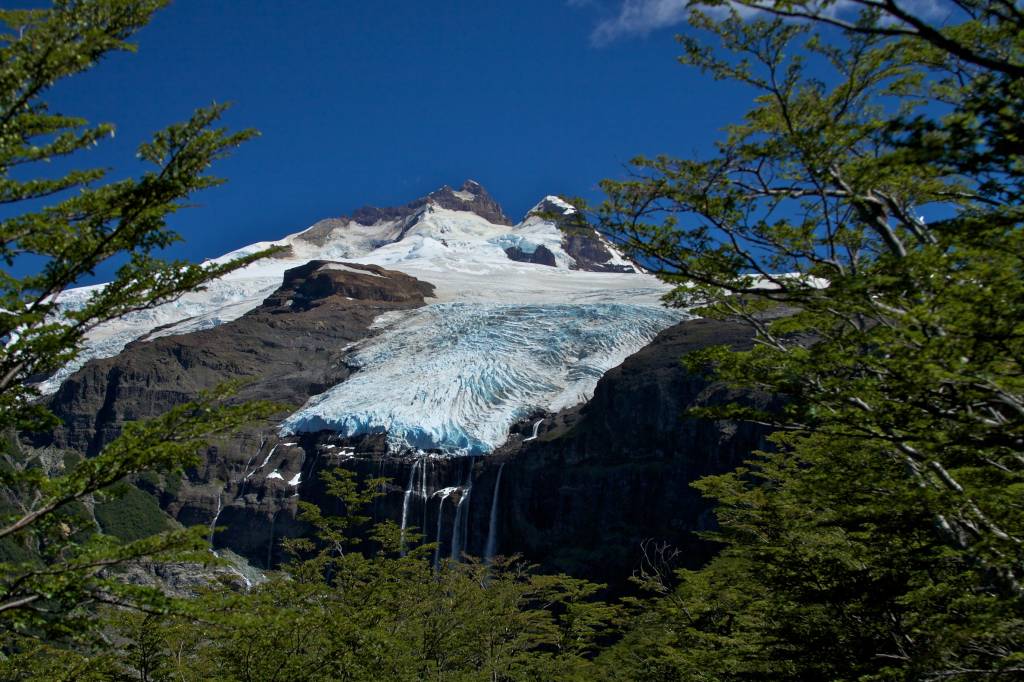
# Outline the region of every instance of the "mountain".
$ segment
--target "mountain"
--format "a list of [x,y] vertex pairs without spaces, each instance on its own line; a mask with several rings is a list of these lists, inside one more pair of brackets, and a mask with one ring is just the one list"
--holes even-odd
[[[468,179],[457,192],[446,186],[402,207],[386,208],[363,207],[353,212],[353,216],[321,220],[305,230],[272,242],[261,242],[238,249],[211,261],[220,263],[273,246],[283,249],[280,255],[257,262],[174,302],[132,314],[94,331],[78,361],[39,384],[44,393],[53,393],[62,381],[90,359],[116,356],[129,342],[210,328],[235,319],[253,309],[277,289],[286,270],[314,259],[358,262],[394,268],[436,284],[440,301],[501,302],[510,300],[505,294],[523,302],[557,302],[562,292],[574,301],[585,301],[589,292],[619,286],[644,298],[644,304],[653,304],[667,288],[653,278],[607,281],[574,275],[611,270],[629,274],[642,269],[626,260],[591,227],[569,219],[576,210],[555,196],[545,197],[520,224],[511,227],[501,208],[480,185]],[[551,271],[524,269],[514,255],[544,253],[552,255]],[[67,310],[82,306],[97,286],[66,290],[59,300]],[[559,208],[557,217],[541,213],[550,205]],[[615,294],[600,299],[614,302]]]
[[[684,372],[676,360],[684,350],[716,342],[749,344],[749,332],[734,324],[701,320],[659,304],[668,287],[619,254],[568,202],[548,195],[515,226],[481,185],[467,180],[457,191],[447,186],[398,208],[359,208],[350,216],[328,219],[275,242],[256,243],[220,257],[217,262],[277,245],[280,251],[177,301],[108,325],[90,337],[84,361],[49,378],[43,385],[63,426],[36,441],[93,455],[120,432],[124,422],[156,415],[229,378],[246,380],[239,399],[264,398],[291,406],[273,425],[255,425],[231,440],[213,445],[185,478],[139,481],[178,522],[226,528],[212,538],[257,565],[272,566],[280,559],[280,539],[308,531],[295,517],[299,499],[332,508],[317,474],[324,467],[345,466],[365,477],[387,475],[393,481],[374,512],[439,541],[438,557],[520,551],[551,566],[622,578],[647,533],[679,543],[693,542],[688,533],[705,522],[706,507],[686,485],[697,475],[730,468],[763,441],[763,432],[732,425],[681,421],[685,408],[728,393]],[[82,304],[93,288],[68,291],[60,300],[68,307]]]

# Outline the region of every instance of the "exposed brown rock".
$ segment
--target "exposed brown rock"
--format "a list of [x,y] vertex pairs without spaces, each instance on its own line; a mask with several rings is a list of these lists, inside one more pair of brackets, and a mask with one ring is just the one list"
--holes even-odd
[[495,224],[512,225],[511,221],[504,213],[501,207],[482,185],[472,180],[466,180],[458,191],[447,185],[427,195],[402,206],[381,208],[372,206],[364,206],[357,209],[351,215],[340,218],[342,222],[352,221],[365,226],[371,226],[379,222],[403,219],[415,213],[428,203],[433,203],[445,209],[472,212]]
[[[160,415],[172,406],[190,401],[200,392],[232,379],[247,380],[236,399],[266,399],[298,408],[306,399],[344,380],[352,370],[345,364],[346,346],[367,336],[374,319],[383,312],[420,307],[434,287],[405,274],[370,265],[314,261],[286,271],[282,286],[255,309],[236,320],[208,330],[135,342],[116,357],[91,361],[64,382],[48,404],[64,425],[53,433],[37,436],[37,444],[50,444],[94,455],[119,434],[125,422]],[[297,534],[302,526],[295,523],[295,487],[287,484],[302,467],[304,450],[278,442],[273,429],[257,425],[208,448],[202,460],[174,490],[152,489],[168,512],[185,525],[226,523],[237,536],[228,543],[242,548],[250,559],[267,556],[267,537],[274,532]]]
[[[635,272],[632,266],[612,263],[613,254],[601,239],[597,231],[579,211],[566,215],[562,207],[545,198],[532,212],[553,221],[562,234],[562,248],[575,262],[573,269],[596,272]],[[518,260],[510,255],[513,260]]]

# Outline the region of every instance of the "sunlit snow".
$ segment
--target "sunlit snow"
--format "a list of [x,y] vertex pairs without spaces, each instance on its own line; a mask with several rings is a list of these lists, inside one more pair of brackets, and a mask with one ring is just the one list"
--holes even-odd
[[[133,313],[91,332],[79,357],[38,386],[43,393],[53,393],[67,377],[91,359],[116,356],[133,340],[197,331],[234,320],[256,307],[280,285],[284,271],[313,259],[369,263],[400,270],[436,285],[439,301],[484,301],[557,302],[594,300],[595,295],[602,300],[635,300],[638,295],[653,305],[668,288],[654,278],[614,273],[592,273],[568,270],[573,261],[560,246],[561,234],[552,222],[531,214],[517,226],[496,225],[471,212],[447,210],[429,203],[411,218],[365,226],[354,222],[340,223],[321,246],[303,237],[317,225],[274,242],[259,242],[236,250],[210,261],[218,264],[274,246],[290,247],[290,255],[264,259],[208,284],[205,291],[191,293],[154,309]],[[513,245],[531,254],[541,243],[555,254],[557,268],[510,261],[503,250]],[[80,308],[101,285],[71,289],[59,295],[60,304],[68,308]],[[550,195],[540,205],[548,201],[570,212],[575,209]],[[626,262],[613,250],[613,262]]]
[[[285,271],[314,259],[378,265],[407,273],[435,286],[435,295],[424,308],[383,316],[376,324],[379,333],[352,348],[348,362],[360,368],[349,380],[314,398],[285,422],[285,430],[294,432],[330,428],[348,434],[387,430],[392,447],[442,450],[449,454],[486,454],[506,439],[511,424],[536,409],[556,410],[588,398],[603,373],[652,340],[657,333],[685,315],[662,307],[659,299],[671,288],[648,274],[589,272],[572,269],[576,263],[561,246],[562,234],[551,220],[537,212],[543,207],[568,215],[576,209],[556,197],[547,197],[516,226],[496,225],[473,213],[445,209],[429,202],[413,215],[368,226],[349,221],[327,220],[277,241],[252,244],[213,260],[219,263],[272,246],[287,246],[287,254],[258,261],[174,302],[127,317],[91,333],[80,359],[40,386],[49,393],[88,359],[115,356],[131,341],[208,328],[237,318],[254,308],[279,286]],[[512,246],[529,255],[542,245],[554,255],[555,267],[511,261],[504,251]],[[82,305],[95,287],[66,291],[59,300],[69,307]],[[612,248],[614,264],[630,264]],[[349,267],[340,263],[324,266],[344,270]]]

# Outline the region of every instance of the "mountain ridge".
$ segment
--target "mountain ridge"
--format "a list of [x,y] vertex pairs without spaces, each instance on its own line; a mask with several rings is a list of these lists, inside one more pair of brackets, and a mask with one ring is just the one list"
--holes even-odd
[[[47,443],[92,455],[118,434],[124,422],[154,416],[227,379],[248,380],[237,399],[267,399],[289,405],[287,412],[209,447],[184,478],[138,481],[178,523],[228,528],[213,541],[269,568],[282,559],[280,540],[310,532],[297,516],[299,500],[332,507],[318,476],[320,468],[338,466],[395,477],[377,507],[378,515],[410,528],[431,526],[444,556],[517,550],[571,569],[573,550],[554,550],[577,534],[596,552],[579,495],[597,495],[633,526],[650,517],[633,508],[642,502],[643,471],[660,467],[665,478],[685,486],[687,473],[713,465],[685,463],[696,457],[731,463],[752,439],[737,441],[716,425],[700,445],[720,453],[691,451],[671,428],[647,443],[665,463],[656,467],[648,456],[624,457],[622,433],[644,433],[652,397],[681,410],[702,384],[667,382],[662,375],[679,373],[668,329],[687,328],[687,312],[664,307],[660,298],[670,287],[609,252],[592,254],[584,247],[605,248],[598,234],[574,242],[574,231],[594,230],[570,203],[548,194],[515,226],[496,224],[472,210],[455,210],[428,199],[408,211],[384,212],[370,225],[336,220],[307,240],[308,230],[225,254],[219,262],[275,244],[288,246],[286,253],[258,261],[211,283],[208,289],[99,334],[100,353],[51,380],[57,387],[48,402],[63,424]],[[682,542],[674,527],[694,529],[705,507],[690,501],[676,511],[663,485],[656,506],[667,520],[656,528]],[[560,498],[575,511],[560,522],[541,509],[538,496]],[[465,207],[486,194],[482,187],[464,182],[462,189],[441,188]],[[736,333],[710,322],[701,327],[700,342]],[[635,529],[606,544],[609,551],[624,551],[635,542]],[[640,379],[613,380],[616,367],[643,367]],[[586,568],[605,563],[613,573],[627,566],[606,556]],[[600,423],[611,425],[607,436],[582,439]],[[686,387],[680,402],[664,391],[665,385]],[[599,472],[615,470],[623,481],[612,484]],[[655,364],[630,361],[640,354],[660,358]],[[520,528],[507,519],[510,509],[526,524]],[[571,481],[577,470],[589,483]],[[660,414],[658,429],[670,420]]]

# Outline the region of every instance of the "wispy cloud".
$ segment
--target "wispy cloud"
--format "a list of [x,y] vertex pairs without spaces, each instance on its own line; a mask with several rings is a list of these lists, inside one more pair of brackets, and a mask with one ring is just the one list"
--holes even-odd
[[[609,14],[598,22],[591,34],[591,41],[599,47],[627,37],[647,34],[653,31],[685,23],[689,12],[686,0],[616,0],[609,9],[608,1],[594,0],[566,0],[570,6],[581,7],[601,6],[611,10]],[[935,21],[948,17],[951,12],[948,1],[943,0],[906,0],[902,3],[904,8],[925,19]],[[823,16],[852,18],[862,7],[851,0],[837,0],[820,8]],[[729,4],[742,16],[752,16],[760,13],[757,9],[745,4]],[[729,11],[727,5],[703,9],[713,15],[723,15]],[[770,0],[764,0],[765,4],[770,4]]]
[[[624,0],[617,13],[600,21],[591,34],[592,41],[598,45],[604,45],[629,35],[643,35],[657,29],[679,24],[685,21],[688,14],[685,0]],[[571,4],[580,5],[589,4],[587,0],[571,0]]]

